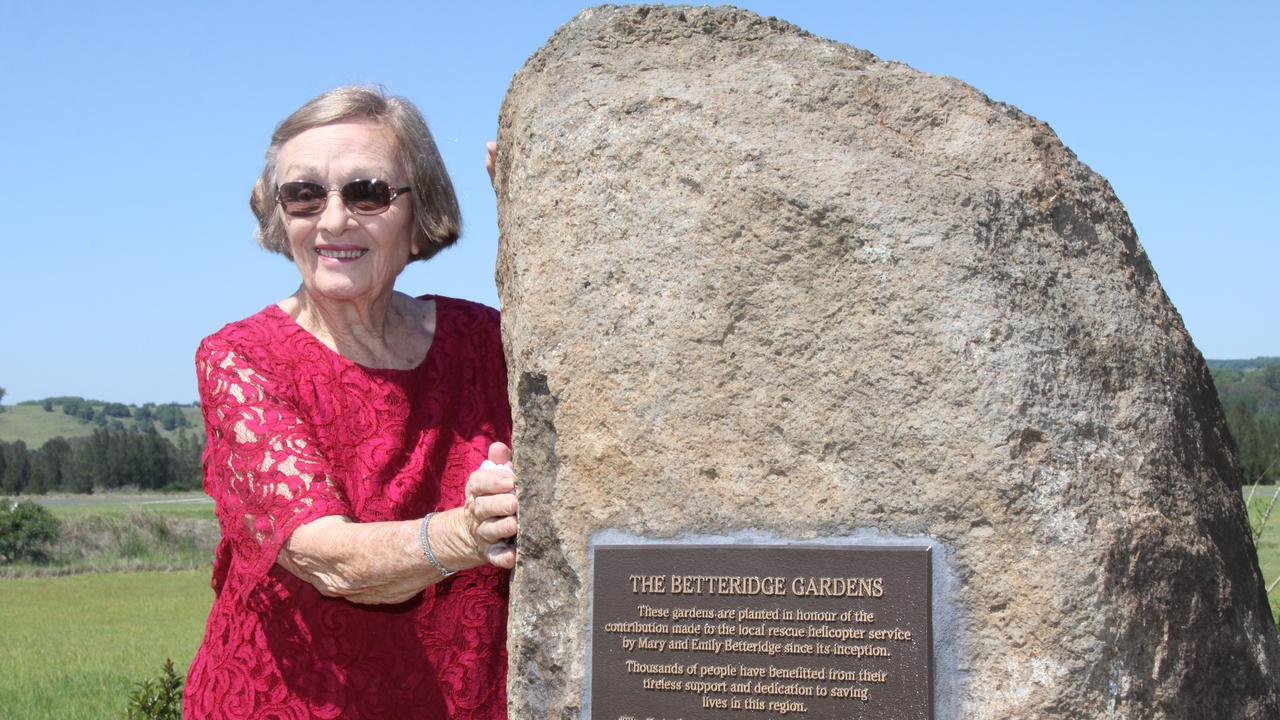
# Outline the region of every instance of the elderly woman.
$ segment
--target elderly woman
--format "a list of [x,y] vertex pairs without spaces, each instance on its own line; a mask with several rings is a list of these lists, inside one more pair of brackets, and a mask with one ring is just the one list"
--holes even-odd
[[409,297],[394,290],[395,279],[408,262],[427,259],[457,239],[461,223],[452,186],[421,114],[407,101],[364,88],[340,88],[311,100],[277,126],[251,199],[261,245],[294,261],[302,280],[294,294],[204,339],[195,357],[206,429],[205,491],[215,499],[223,536],[216,553],[212,584],[216,595],[202,645],[190,667],[183,712],[190,718],[505,718],[505,633],[508,571],[515,563],[516,502],[508,447],[511,423],[497,311],[477,304],[438,296]]

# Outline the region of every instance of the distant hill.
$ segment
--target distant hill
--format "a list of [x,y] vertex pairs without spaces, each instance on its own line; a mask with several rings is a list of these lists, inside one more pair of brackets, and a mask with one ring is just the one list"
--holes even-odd
[[203,437],[203,421],[199,406],[174,403],[134,405],[94,400],[67,396],[20,403],[12,406],[5,406],[0,414],[0,441],[7,442],[23,441],[30,449],[37,449],[50,439],[60,436],[69,439],[91,435],[97,428],[140,429],[149,425],[172,442],[176,442],[179,430],[185,427],[187,433],[196,433]]

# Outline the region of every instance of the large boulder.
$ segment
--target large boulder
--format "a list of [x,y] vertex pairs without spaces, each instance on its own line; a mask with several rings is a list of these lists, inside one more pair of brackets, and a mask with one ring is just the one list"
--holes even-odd
[[657,539],[751,531],[797,541],[874,531],[939,542],[957,586],[953,652],[945,714],[977,718],[1276,718],[1278,647],[1239,490],[1239,473],[1211,379],[1110,186],[1066,149],[1048,125],[953,78],[928,75],[771,19],[731,8],[605,7],[587,10],[557,32],[516,74],[502,108],[499,137],[500,282],[523,522],[510,625],[512,717],[578,718],[586,686],[591,537],[604,529]]

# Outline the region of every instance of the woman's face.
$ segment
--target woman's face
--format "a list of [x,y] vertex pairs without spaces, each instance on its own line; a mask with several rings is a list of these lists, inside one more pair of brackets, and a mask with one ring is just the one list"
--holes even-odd
[[395,158],[395,144],[391,132],[373,121],[344,121],[307,130],[282,145],[277,156],[277,183],[300,181],[318,183],[329,190],[327,205],[320,214],[304,217],[283,216],[290,249],[307,291],[318,299],[364,302],[390,293],[395,280],[416,248],[411,247],[413,231],[411,199],[407,194],[397,197],[383,213],[365,216],[349,211],[337,190],[353,180],[381,179],[397,189],[408,185],[407,177]]

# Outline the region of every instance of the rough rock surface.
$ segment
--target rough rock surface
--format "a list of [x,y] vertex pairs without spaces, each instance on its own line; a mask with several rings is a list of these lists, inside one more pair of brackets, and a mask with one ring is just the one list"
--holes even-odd
[[523,531],[512,604],[512,718],[577,718],[583,698],[587,630],[589,537],[604,527],[657,538],[751,529],[800,540],[871,528],[944,542],[959,586],[960,715],[975,718],[1277,718],[1277,647],[1238,488],[1238,471],[1209,375],[1108,183],[1078,160],[1045,124],[952,78],[927,75],[777,21],[729,8],[606,7],[586,11],[564,27],[515,75],[501,113],[498,181],[502,238],[498,273],[516,426]]

